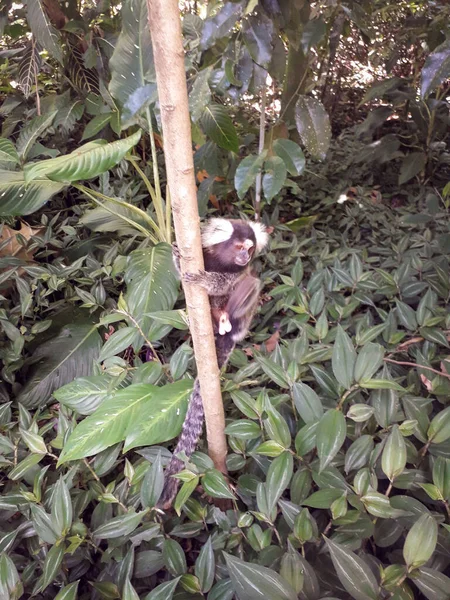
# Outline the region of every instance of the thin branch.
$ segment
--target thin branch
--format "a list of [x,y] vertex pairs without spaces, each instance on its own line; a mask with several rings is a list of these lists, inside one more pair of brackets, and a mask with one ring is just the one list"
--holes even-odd
[[[259,132],[259,154],[260,156],[264,149],[265,134],[266,114],[266,84],[264,84],[261,93],[260,115]],[[262,171],[259,171],[256,178],[255,195],[255,220],[259,221],[260,217],[261,191],[262,183]]]
[[411,362],[405,361],[398,361],[393,359],[387,358],[386,357],[383,361],[391,363],[405,366],[409,366],[426,370],[433,372],[443,377],[450,379],[450,374],[440,371],[431,367]]

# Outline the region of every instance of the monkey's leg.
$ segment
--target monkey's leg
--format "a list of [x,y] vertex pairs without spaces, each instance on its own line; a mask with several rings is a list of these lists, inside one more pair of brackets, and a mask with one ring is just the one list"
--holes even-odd
[[235,283],[237,278],[237,274],[227,273],[220,273],[214,272],[200,271],[197,273],[185,273],[183,276],[183,280],[188,283],[198,285],[204,288],[210,296],[222,296],[228,293]]

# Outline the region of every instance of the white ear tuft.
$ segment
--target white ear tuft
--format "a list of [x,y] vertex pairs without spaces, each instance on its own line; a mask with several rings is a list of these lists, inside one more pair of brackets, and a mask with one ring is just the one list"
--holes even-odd
[[256,241],[256,252],[257,254],[261,252],[267,244],[269,240],[269,234],[267,233],[265,225],[259,222],[249,222],[250,227],[252,228],[255,235]]
[[234,230],[232,222],[230,220],[219,218],[211,218],[202,229],[202,247],[207,248],[229,240],[232,236]]

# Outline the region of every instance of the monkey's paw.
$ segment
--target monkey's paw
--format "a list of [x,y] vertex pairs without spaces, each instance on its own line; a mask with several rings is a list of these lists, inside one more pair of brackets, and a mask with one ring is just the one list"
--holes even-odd
[[179,259],[181,258],[181,254],[178,246],[176,242],[173,242],[172,245],[172,254],[174,258]]
[[199,271],[198,273],[194,273],[186,272],[183,276],[183,281],[190,284],[201,284],[204,280],[205,275],[205,271]]

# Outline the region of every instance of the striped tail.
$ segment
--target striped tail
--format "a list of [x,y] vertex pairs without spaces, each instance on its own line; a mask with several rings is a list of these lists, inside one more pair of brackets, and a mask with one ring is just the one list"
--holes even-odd
[[[163,490],[158,506],[166,510],[171,506],[178,492],[179,480],[172,476],[184,469],[184,462],[175,456],[183,451],[189,457],[192,455],[196,448],[203,429],[204,413],[198,377],[195,381],[186,416],[178,442],[173,452],[172,458],[168,466],[165,471],[165,482]],[[227,334],[216,338],[216,348],[219,368],[225,365],[235,345],[231,335]]]

